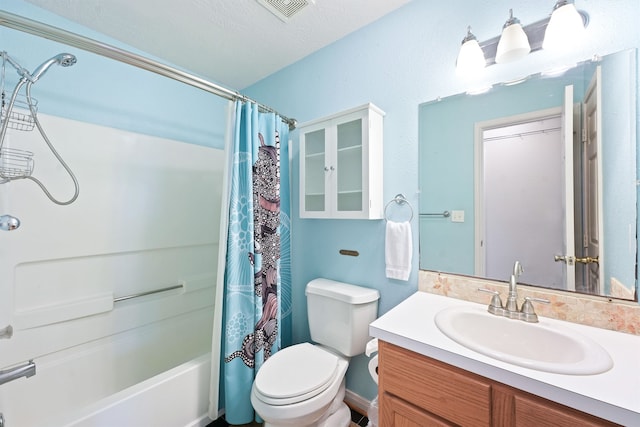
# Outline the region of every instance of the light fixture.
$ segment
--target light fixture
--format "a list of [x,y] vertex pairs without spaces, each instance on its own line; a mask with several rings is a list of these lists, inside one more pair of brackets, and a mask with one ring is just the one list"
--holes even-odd
[[[502,34],[487,40],[478,42],[469,29],[459,53],[456,66],[458,74],[467,74],[479,71],[483,67],[499,63],[504,63],[516,60],[525,56],[529,53],[543,49],[543,43],[545,49],[567,48],[574,42],[579,40],[589,22],[589,16],[585,11],[575,9],[574,0],[556,0],[552,14],[544,19],[534,22],[523,27],[510,9],[510,16],[503,28]],[[481,48],[483,60],[477,59],[481,57],[476,47],[476,43]],[[480,64],[475,66],[470,64]]]
[[550,19],[546,29],[542,48],[546,50],[558,50],[570,48],[582,37],[585,31],[585,22],[582,15],[578,12],[573,2],[568,0],[558,0],[555,5]]
[[520,59],[524,57],[530,53],[531,49],[528,38],[519,20],[513,17],[513,9],[509,10],[510,16],[504,25],[502,33],[498,45],[495,59],[496,63],[505,63]]
[[469,26],[467,30],[467,34],[462,42],[456,63],[456,70],[459,75],[467,76],[471,76],[481,71],[486,65],[484,54],[475,36],[471,32],[471,27]]

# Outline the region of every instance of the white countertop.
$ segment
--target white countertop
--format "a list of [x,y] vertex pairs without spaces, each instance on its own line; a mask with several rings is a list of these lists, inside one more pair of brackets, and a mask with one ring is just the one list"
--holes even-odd
[[377,338],[449,364],[582,411],[627,426],[640,426],[640,336],[623,333],[540,317],[540,323],[551,326],[560,323],[564,329],[572,329],[595,340],[608,351],[614,362],[613,369],[597,375],[569,375],[549,373],[530,369],[499,361],[466,348],[447,337],[438,329],[434,321],[435,314],[442,309],[455,306],[482,306],[479,304],[422,292],[417,292],[370,324],[370,335]]

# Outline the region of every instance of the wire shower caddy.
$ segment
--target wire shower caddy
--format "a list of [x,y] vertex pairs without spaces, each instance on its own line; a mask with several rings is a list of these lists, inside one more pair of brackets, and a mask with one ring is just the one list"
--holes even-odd
[[[74,55],[67,53],[61,53],[49,59],[40,65],[31,73],[10,57],[6,51],[1,51],[0,55],[2,59],[2,65],[0,72],[0,185],[19,179],[27,179],[37,184],[50,200],[59,205],[67,205],[73,203],[79,195],[79,186],[77,178],[50,141],[37,116],[37,101],[31,97],[31,86],[42,77],[51,66],[56,65],[67,67],[75,64],[77,60]],[[74,185],[74,194],[67,201],[62,201],[54,197],[49,191],[43,182],[32,175],[34,167],[33,152],[3,146],[8,129],[13,129],[19,131],[32,131],[35,127],[53,155],[68,174]],[[7,64],[11,65],[17,72],[20,77],[7,101],[7,94],[5,90]],[[24,88],[24,96],[20,92]]]
[[[35,127],[35,119],[33,115],[37,110],[37,99],[30,98],[31,103],[23,93],[17,93],[12,106],[10,100],[11,95],[7,96],[5,85],[6,83],[6,67],[8,56],[6,52],[2,52],[2,66],[0,70],[0,128],[5,125],[7,129],[12,129],[20,131],[32,131]],[[0,178],[5,179],[17,179],[31,176],[34,168],[33,152],[4,146],[4,141],[0,141]]]

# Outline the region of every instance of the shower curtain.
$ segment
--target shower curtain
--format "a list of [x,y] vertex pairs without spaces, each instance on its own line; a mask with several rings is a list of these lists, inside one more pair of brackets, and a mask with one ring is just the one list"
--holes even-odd
[[223,325],[223,352],[224,404],[226,421],[231,424],[244,424],[253,421],[255,416],[250,400],[250,392],[255,375],[265,360],[283,346],[290,344],[291,284],[290,272],[289,211],[288,126],[276,114],[259,112],[257,104],[235,101],[235,124],[231,162],[227,248],[225,271]]

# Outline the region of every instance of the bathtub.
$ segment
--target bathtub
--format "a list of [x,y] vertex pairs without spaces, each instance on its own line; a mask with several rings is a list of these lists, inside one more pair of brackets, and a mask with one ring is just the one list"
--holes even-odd
[[207,416],[209,398],[210,354],[206,354],[146,380],[83,408],[64,419],[56,421],[49,427],[144,427],[148,426],[159,427],[204,427],[213,421]]

